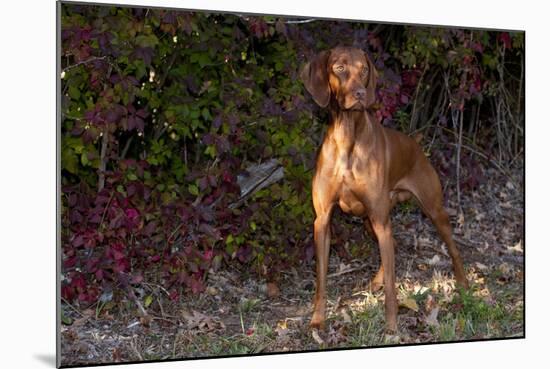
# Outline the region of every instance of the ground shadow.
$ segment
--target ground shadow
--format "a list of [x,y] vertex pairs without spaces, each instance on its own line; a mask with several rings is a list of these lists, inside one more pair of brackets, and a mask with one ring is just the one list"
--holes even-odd
[[55,354],[47,354],[42,353],[38,354],[34,354],[33,357],[39,361],[47,365],[52,367],[56,367],[56,358]]

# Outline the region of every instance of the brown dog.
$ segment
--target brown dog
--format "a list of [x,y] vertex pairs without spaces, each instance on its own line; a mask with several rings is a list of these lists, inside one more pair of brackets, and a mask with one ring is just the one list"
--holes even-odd
[[369,108],[374,103],[377,72],[365,53],[355,48],[338,47],[328,51],[322,52],[305,65],[300,74],[306,88],[317,104],[330,109],[330,124],[318,156],[312,184],[313,203],[316,214],[314,225],[314,237],[316,248],[316,290],[311,328],[324,328],[326,297],[326,281],[330,242],[330,220],[333,207],[337,203],[343,211],[363,218],[367,230],[379,243],[381,266],[371,285],[374,290],[384,285],[386,326],[389,331],[397,331],[397,301],[395,288],[394,253],[395,242],[393,238],[389,214],[395,204],[414,196],[425,214],[431,219],[445,243],[452,260],[455,277],[459,285],[466,288],[468,284],[459,252],[452,238],[452,230],[448,215],[442,205],[442,190],[438,175],[415,140],[397,131],[384,127],[378,123]]

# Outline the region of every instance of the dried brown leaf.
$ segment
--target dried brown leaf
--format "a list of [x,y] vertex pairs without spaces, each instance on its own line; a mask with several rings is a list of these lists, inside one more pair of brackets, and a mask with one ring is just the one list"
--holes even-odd
[[182,311],[182,315],[186,321],[188,329],[197,329],[201,331],[210,331],[218,329],[225,329],[225,326],[220,320],[193,310],[191,314],[190,312]]
[[275,298],[279,296],[280,294],[280,290],[276,283],[272,282],[268,283],[267,284],[267,294],[269,298]]

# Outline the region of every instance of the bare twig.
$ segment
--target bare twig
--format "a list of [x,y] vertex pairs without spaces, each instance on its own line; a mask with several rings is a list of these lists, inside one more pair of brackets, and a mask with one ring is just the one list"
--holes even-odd
[[83,118],[74,116],[69,114],[65,112],[61,112],[62,116],[66,118],[79,121],[85,119]]
[[411,114],[411,117],[409,129],[411,131],[415,129],[416,129],[416,124],[417,120],[418,120],[416,116],[417,109],[417,104],[423,80],[429,65],[427,62],[420,77],[415,92],[413,106]]
[[107,203],[103,212],[101,220],[98,226],[98,230],[100,230],[105,218],[106,213],[114,196],[115,192],[113,191]]
[[96,57],[95,56],[88,59],[66,67],[62,69],[62,72],[66,72],[81,65],[82,65],[95,61],[101,60],[105,60],[109,57],[106,56]]
[[184,137],[184,163],[186,167],[188,166],[187,153],[187,148],[186,137]]
[[[464,116],[463,109],[460,112],[460,117],[458,131],[459,129],[458,136],[458,141],[456,146],[457,150],[456,155],[456,182],[457,200],[457,204],[460,211],[462,212],[461,202],[460,181],[460,159],[462,143],[463,120]],[[462,103],[463,105],[463,100]],[[454,116],[453,119],[454,121]]]
[[104,188],[105,182],[105,174],[107,163],[108,160],[106,155],[107,151],[108,141],[108,130],[103,131],[101,148],[100,159],[99,172],[98,181],[98,192],[102,190]]
[[138,339],[132,339],[130,342],[131,347],[136,355],[138,357],[139,361],[143,361],[143,358],[140,352],[138,351],[137,346],[135,341]]
[[132,287],[131,286],[127,286],[126,288],[127,294],[130,298],[136,305],[138,309],[139,313],[141,317],[147,317],[149,316],[147,312],[135,294]]
[[168,244],[169,243],[174,240],[172,240],[172,239],[177,232],[183,225],[185,223],[180,223],[174,230],[170,235],[167,240]]
[[84,317],[84,314],[83,314],[77,309],[68,302],[65,298],[61,297],[61,301],[69,307],[75,312],[81,316]]
[[119,158],[121,160],[125,158],[128,151],[131,143],[133,140],[134,136],[131,136],[127,141],[124,148],[123,149],[121,154]]
[[166,81],[168,75],[178,55],[179,55],[178,48],[174,48],[174,49],[167,66],[159,83],[157,89],[161,89],[164,85]]
[[172,324],[176,325],[178,322],[178,320],[176,319],[171,319],[161,316],[153,316],[152,314],[152,319],[155,320],[161,320],[166,321]]

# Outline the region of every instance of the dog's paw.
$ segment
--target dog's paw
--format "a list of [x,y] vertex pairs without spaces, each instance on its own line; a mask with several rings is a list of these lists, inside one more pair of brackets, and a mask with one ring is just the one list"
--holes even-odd
[[395,332],[391,333],[387,332],[384,336],[384,343],[387,344],[399,344],[401,341],[400,335]]

